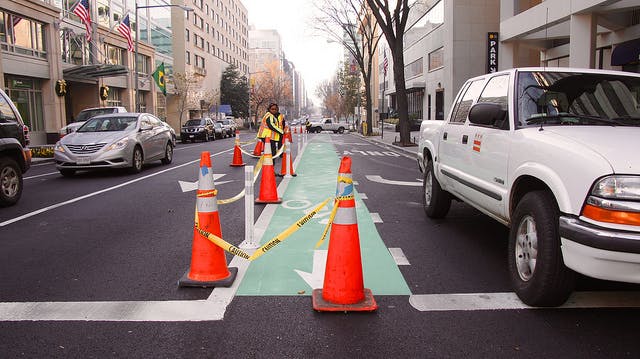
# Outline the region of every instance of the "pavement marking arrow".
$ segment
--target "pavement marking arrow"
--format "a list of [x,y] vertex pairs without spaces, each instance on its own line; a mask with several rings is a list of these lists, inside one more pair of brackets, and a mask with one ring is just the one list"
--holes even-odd
[[311,273],[305,272],[295,269],[294,271],[313,289],[317,289],[323,287],[324,276],[328,250],[315,250],[313,260],[313,268]]
[[387,184],[405,186],[414,186],[419,187],[423,185],[422,182],[415,182],[399,181],[389,180],[385,179],[378,175],[368,175],[364,176],[370,181],[384,184]]
[[[179,181],[178,180],[178,184],[179,184],[182,191],[183,192],[188,192],[197,190],[198,185],[198,181],[193,182]],[[219,185],[231,182],[233,181],[222,181],[218,182],[217,179],[218,179],[226,175],[227,174],[213,174],[214,178],[214,181],[215,185]]]

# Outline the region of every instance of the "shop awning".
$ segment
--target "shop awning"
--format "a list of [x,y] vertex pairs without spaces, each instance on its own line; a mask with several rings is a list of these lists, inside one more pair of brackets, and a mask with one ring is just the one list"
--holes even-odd
[[616,45],[612,52],[611,59],[611,65],[616,66],[621,66],[633,63],[636,63],[640,61],[640,39],[637,39],[625,42]]
[[101,77],[107,77],[127,75],[129,71],[126,67],[121,65],[101,64],[94,64],[90,65],[81,65],[66,69],[63,70],[63,75],[66,80],[95,80]]

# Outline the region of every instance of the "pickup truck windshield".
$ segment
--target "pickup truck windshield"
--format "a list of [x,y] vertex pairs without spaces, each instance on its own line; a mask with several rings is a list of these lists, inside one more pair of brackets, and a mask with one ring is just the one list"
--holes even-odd
[[533,126],[542,124],[549,125],[580,125],[603,126],[640,126],[640,111],[639,107],[640,93],[640,77],[601,74],[558,72],[520,72],[518,76],[517,89],[518,113],[516,127],[522,127]]

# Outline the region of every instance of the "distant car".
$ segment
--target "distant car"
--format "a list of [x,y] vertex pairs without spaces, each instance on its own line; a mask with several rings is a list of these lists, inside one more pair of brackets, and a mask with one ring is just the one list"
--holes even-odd
[[209,118],[202,118],[200,119],[191,119],[186,122],[182,127],[180,133],[181,142],[185,143],[189,140],[194,143],[197,140],[202,140],[206,142],[210,140],[215,140],[215,134],[214,121]]
[[24,123],[19,112],[9,97],[0,88],[0,207],[10,206],[16,204],[20,198],[23,190],[23,174],[30,168],[31,160],[31,153],[28,147],[29,141],[28,127]]
[[122,113],[127,112],[126,108],[119,106],[113,106],[109,107],[89,108],[83,110],[79,112],[75,119],[75,121],[65,126],[60,129],[59,134],[60,138],[61,138],[70,133],[75,132],[79,128],[89,119],[96,116],[105,114],[116,113]]
[[218,122],[215,122],[214,124],[214,128],[215,138],[220,139],[224,138],[226,137],[226,133],[223,128],[222,124]]
[[93,117],[75,132],[66,136],[56,143],[54,154],[57,169],[63,176],[73,176],[77,170],[85,170],[107,168],[128,168],[135,173],[140,172],[144,163],[160,160],[164,164],[172,163],[174,144],[170,127],[154,116],[147,113],[118,113]]
[[217,122],[221,124],[227,136],[232,137],[230,136],[235,136],[236,125],[234,121],[230,119],[224,119],[222,120],[218,120]]

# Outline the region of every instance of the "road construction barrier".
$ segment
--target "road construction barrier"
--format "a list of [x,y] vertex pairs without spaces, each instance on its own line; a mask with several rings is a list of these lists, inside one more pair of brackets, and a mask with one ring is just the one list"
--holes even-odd
[[178,282],[179,287],[189,286],[194,287],[206,287],[231,286],[237,274],[237,268],[228,268],[224,252],[221,247],[210,242],[205,234],[211,234],[221,239],[221,229],[216,196],[217,192],[214,182],[210,156],[209,151],[201,152],[199,176],[197,193],[191,264],[188,270]]
[[322,289],[314,289],[312,295],[312,302],[314,310],[321,311],[373,311],[378,308],[370,289],[364,287],[362,265],[356,212],[351,169],[351,158],[344,155],[340,165],[336,195],[337,197],[334,217],[331,222],[331,229],[324,281]]
[[240,146],[240,131],[236,129],[235,136],[234,153],[232,161],[230,165],[230,166],[234,167],[238,167],[245,166],[245,164],[242,158],[242,154]]
[[293,169],[293,163],[291,154],[290,149],[290,144],[289,139],[285,137],[284,149],[284,153],[282,157],[281,165],[281,169],[280,176],[283,176],[287,178],[291,178],[293,176],[297,176]]
[[265,146],[263,158],[263,168],[261,178],[259,197],[255,201],[255,203],[265,204],[270,203],[282,203],[282,198],[278,197],[273,163],[271,151],[270,138],[265,138]]

